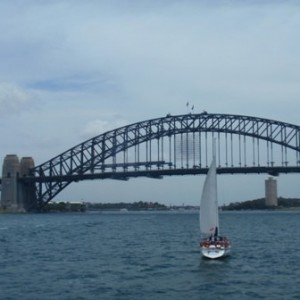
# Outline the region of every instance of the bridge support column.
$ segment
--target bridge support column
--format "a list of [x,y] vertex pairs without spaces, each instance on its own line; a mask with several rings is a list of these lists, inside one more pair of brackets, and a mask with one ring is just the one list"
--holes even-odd
[[13,154],[10,154],[5,157],[3,164],[2,175],[2,189],[1,196],[0,207],[2,211],[13,212],[22,212],[26,211],[30,204],[34,201],[35,197],[35,188],[34,183],[25,183],[19,180],[21,176],[22,177],[29,175],[30,168],[34,167],[34,162],[32,158],[28,157],[23,157],[20,162],[17,155]]
[[[18,198],[20,203],[22,203],[22,207],[27,211],[31,209],[35,209],[35,205],[33,208],[33,203],[35,204],[36,202],[35,190],[35,186],[34,182],[25,182],[19,179],[18,186]],[[30,169],[34,168],[34,161],[32,157],[23,157],[20,162],[20,168],[19,177],[20,179],[22,178],[30,175]]]
[[265,205],[268,207],[274,207],[278,206],[277,189],[277,181],[271,177],[270,177],[266,180],[265,181]]
[[18,178],[20,165],[18,156],[14,154],[10,154],[5,157],[3,164],[2,175],[2,181],[1,204],[1,209],[5,211],[14,212],[22,210],[23,208],[19,202],[18,204],[18,187],[17,180]]

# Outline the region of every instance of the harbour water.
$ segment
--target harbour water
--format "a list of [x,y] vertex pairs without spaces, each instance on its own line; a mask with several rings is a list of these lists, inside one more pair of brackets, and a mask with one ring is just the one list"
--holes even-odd
[[300,212],[260,212],[222,212],[220,216],[221,230],[232,241],[232,251],[230,256],[221,260],[208,260],[201,257],[198,244],[199,240],[198,212],[140,212],[41,214],[0,214],[0,299],[56,300],[61,299],[183,299],[300,299],[300,236],[299,232],[300,220]]

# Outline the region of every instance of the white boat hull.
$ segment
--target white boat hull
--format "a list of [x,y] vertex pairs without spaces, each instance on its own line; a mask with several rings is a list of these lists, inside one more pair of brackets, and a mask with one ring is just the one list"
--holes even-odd
[[214,259],[215,259],[227,256],[230,252],[230,248],[232,248],[229,246],[225,248],[226,247],[216,247],[215,245],[211,245],[208,247],[202,246],[201,249],[202,255],[207,258]]

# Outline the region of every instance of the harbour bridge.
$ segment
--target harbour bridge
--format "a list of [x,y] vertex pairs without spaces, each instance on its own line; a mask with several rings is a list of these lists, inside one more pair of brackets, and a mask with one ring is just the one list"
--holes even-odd
[[[212,157],[212,140],[216,141],[217,174],[256,173],[264,173],[276,176],[280,173],[300,172],[300,126],[275,120],[241,115],[210,113],[204,112],[198,114],[194,113],[173,116],[169,114],[164,117],[147,120],[125,126],[100,134],[73,147],[40,165],[31,167],[26,174],[18,174],[17,181],[21,188],[24,206],[27,211],[40,210],[60,192],[73,182],[95,179],[108,179],[127,180],[133,177],[161,178],[165,176],[206,174]],[[2,182],[6,175],[2,175]]]

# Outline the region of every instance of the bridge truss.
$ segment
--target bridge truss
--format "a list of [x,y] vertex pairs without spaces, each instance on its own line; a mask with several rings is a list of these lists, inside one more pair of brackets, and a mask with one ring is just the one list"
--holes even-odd
[[212,139],[216,139],[218,173],[267,173],[275,175],[281,172],[287,173],[300,171],[300,127],[292,124],[266,119],[239,115],[219,114],[209,114],[205,112],[200,114],[190,114],[174,116],[169,115],[165,117],[148,120],[136,123],[109,131],[92,138],[66,151],[31,170],[31,176],[20,179],[26,182],[34,182],[36,187],[36,198],[30,209],[40,209],[44,206],[73,181],[92,179],[119,179],[126,180],[131,177],[145,176],[154,178],[158,178],[167,175],[206,174],[211,158],[212,148]]

